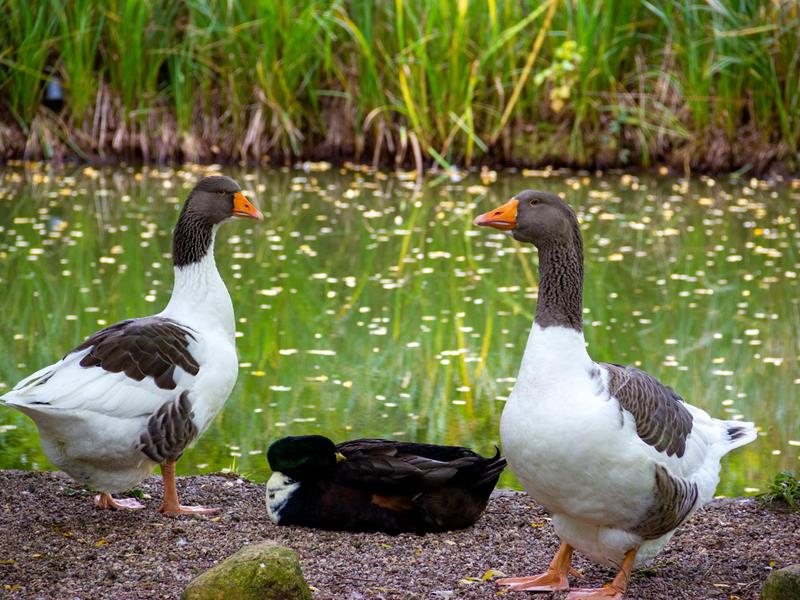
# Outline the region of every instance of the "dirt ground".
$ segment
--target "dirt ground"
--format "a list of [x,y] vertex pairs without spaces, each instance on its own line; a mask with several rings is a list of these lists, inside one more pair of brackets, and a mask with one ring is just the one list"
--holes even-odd
[[[95,510],[90,496],[72,489],[70,480],[63,474],[0,470],[0,598],[115,599],[177,598],[191,578],[251,542],[273,540],[297,550],[307,580],[318,599],[495,598],[499,593],[489,570],[512,576],[533,574],[545,568],[558,544],[545,512],[523,493],[497,490],[477,525],[467,530],[426,536],[340,533],[288,527],[278,528],[269,521],[264,505],[264,485],[224,475],[179,478],[179,490],[183,501],[224,508],[216,519],[193,517],[167,518],[156,512],[162,493],[160,478],[153,476],[142,484],[148,509],[132,513]],[[800,515],[766,508],[750,498],[716,500],[683,525],[652,566],[634,573],[627,597],[633,599],[756,599],[769,570],[800,562]],[[572,584],[585,587],[602,584],[614,575],[610,570],[592,565],[579,556],[573,565],[584,574]],[[564,595],[500,592],[505,598],[560,598]]]

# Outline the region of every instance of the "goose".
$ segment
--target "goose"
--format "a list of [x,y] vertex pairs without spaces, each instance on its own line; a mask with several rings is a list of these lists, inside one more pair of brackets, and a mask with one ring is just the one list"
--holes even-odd
[[718,483],[721,458],[735,448],[753,441],[757,433],[752,423],[714,419],[703,410],[687,403],[673,390],[639,368],[593,361],[588,354],[582,328],[583,250],[581,233],[575,212],[557,195],[527,189],[496,209],[477,217],[473,223],[507,232],[517,241],[534,244],[539,252],[539,291],[535,317],[514,387],[501,416],[500,437],[509,465],[529,494],[549,511],[561,545],[545,572],[535,576],[498,579],[497,583],[515,590],[542,591],[567,590],[573,549],[596,562],[619,570],[613,581],[599,589],[576,589],[568,595],[569,600],[623,598],[634,566],[646,563],[661,550],[679,526],[712,497]]
[[466,448],[374,439],[357,439],[335,445],[329,438],[318,435],[284,437],[268,448],[268,461],[273,472],[267,484],[267,510],[272,521],[278,525],[294,525],[339,531],[384,532],[394,535],[403,532],[423,533],[468,528],[479,518],[506,462],[497,452],[493,458],[485,458]]
[[57,362],[23,379],[0,400],[30,417],[37,426],[43,450],[53,464],[79,482],[101,492],[95,499],[97,507],[111,509],[139,509],[145,507],[134,499],[116,499],[110,494],[131,489],[149,475],[155,465],[160,465],[164,484],[164,499],[159,511],[170,515],[214,513],[219,509],[180,505],[175,482],[175,465],[189,443],[201,435],[222,407],[236,381],[238,369],[233,304],[215,264],[213,249],[216,232],[222,223],[236,217],[263,219],[262,213],[245,198],[235,180],[221,175],[203,178],[188,195],[173,232],[174,288],[164,311],[152,316],[124,320],[96,332]]

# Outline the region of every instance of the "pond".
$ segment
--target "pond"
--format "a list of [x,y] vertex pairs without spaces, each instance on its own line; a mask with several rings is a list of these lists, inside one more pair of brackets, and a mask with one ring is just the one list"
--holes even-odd
[[[472,218],[527,187],[562,192],[581,217],[586,249],[585,330],[593,359],[639,365],[715,416],[756,421],[760,439],[725,458],[719,494],[736,495],[762,490],[777,471],[800,467],[798,227],[800,186],[739,178],[685,180],[658,174],[504,171],[426,179],[419,187],[410,175],[308,163],[297,169],[228,169],[267,216],[264,222],[234,222],[223,227],[217,242],[217,262],[235,303],[240,371],[235,391],[207,433],[179,462],[179,473],[200,473],[230,469],[263,482],[269,475],[264,452],[272,440],[288,434],[322,433],[338,441],[359,437],[384,437],[469,446],[487,455],[498,442],[498,421],[520,361],[535,309],[537,259],[533,248],[471,224]],[[17,164],[0,169],[0,279],[3,317],[0,323],[0,392],[32,371],[57,360],[95,330],[119,320],[160,311],[172,288],[171,229],[186,193],[209,167],[153,168],[132,167],[56,169],[38,164]],[[33,423],[15,411],[0,407],[0,468],[48,469]],[[508,471],[499,484],[520,486]]]

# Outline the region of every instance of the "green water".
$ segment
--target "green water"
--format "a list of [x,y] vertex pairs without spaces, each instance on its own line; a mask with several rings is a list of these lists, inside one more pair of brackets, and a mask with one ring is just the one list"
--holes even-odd
[[[217,240],[217,263],[235,304],[241,369],[235,391],[209,430],[178,464],[182,474],[232,469],[262,481],[268,474],[264,452],[272,440],[288,434],[323,433],[335,439],[375,436],[464,445],[489,454],[498,442],[498,421],[522,355],[535,307],[536,257],[532,247],[470,224],[473,217],[528,187],[563,192],[581,216],[586,246],[585,329],[593,359],[637,364],[713,415],[756,421],[762,433],[758,440],[725,459],[719,493],[731,495],[762,489],[777,471],[800,467],[798,229],[799,188],[744,179],[720,181],[617,174],[501,173],[457,179],[428,179],[420,186],[393,174],[336,168],[323,172],[296,170],[229,170],[266,215],[266,221],[225,224]],[[60,358],[89,334],[120,319],[158,312],[167,301],[172,285],[171,228],[188,190],[201,177],[201,169],[52,170],[42,165],[18,165],[0,170],[0,281],[2,305],[0,328],[0,390],[7,389],[28,373]],[[33,424],[20,413],[0,407],[0,468],[49,469]],[[500,485],[518,486],[512,474],[505,473]]]

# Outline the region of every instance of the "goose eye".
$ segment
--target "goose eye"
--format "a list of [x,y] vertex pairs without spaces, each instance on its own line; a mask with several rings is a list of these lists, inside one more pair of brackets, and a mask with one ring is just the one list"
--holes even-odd
[[539,200],[535,198],[529,201],[529,206],[533,206],[539,203]]
[[221,194],[225,194],[227,193],[223,190],[218,190],[218,192],[216,193],[223,195]]

